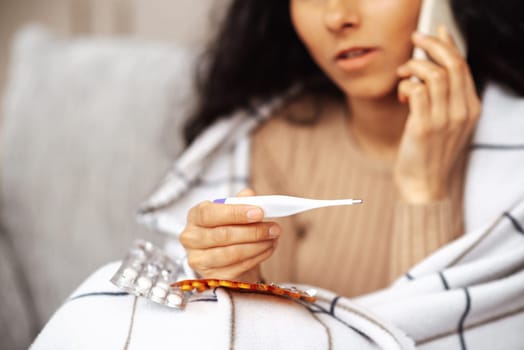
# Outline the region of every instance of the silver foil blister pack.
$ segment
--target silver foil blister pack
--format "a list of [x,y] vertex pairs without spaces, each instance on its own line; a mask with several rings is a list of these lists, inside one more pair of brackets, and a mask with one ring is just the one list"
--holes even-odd
[[165,305],[172,308],[182,309],[186,304],[191,292],[185,292],[177,288],[173,288],[169,285],[176,281],[178,277],[182,274],[182,264],[171,259],[160,249],[156,247],[151,243],[143,240],[137,240],[128,252],[114,276],[111,278],[111,282],[123,290],[131,294],[149,299],[157,303]]

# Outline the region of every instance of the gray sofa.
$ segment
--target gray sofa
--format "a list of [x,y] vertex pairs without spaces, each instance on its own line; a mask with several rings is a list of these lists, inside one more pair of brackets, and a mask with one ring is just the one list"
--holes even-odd
[[135,237],[143,237],[161,245],[162,237],[145,229],[136,223],[134,216],[136,208],[155,186],[183,146],[180,132],[182,124],[193,104],[192,72],[196,54],[191,50],[169,43],[155,43],[126,39],[61,39],[41,28],[27,28],[17,35],[13,43],[0,135],[0,349],[23,349],[27,346],[52,313],[88,274],[101,265],[122,256]]

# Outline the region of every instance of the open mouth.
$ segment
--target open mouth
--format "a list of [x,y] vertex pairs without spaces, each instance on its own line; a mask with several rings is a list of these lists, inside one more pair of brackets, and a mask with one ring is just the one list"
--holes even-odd
[[342,50],[335,56],[335,62],[338,67],[344,71],[348,72],[361,70],[370,65],[374,62],[377,56],[381,49],[374,47],[353,47],[348,49]]
[[353,49],[345,50],[339,53],[336,57],[337,60],[342,59],[351,59],[360,57],[372,51],[373,51],[373,49],[367,48],[357,48]]

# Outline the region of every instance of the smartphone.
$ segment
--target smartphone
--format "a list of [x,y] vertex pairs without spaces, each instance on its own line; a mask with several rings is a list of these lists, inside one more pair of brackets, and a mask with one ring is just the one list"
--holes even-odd
[[[449,31],[463,57],[466,57],[466,43],[455,21],[451,6],[450,0],[422,0],[421,4],[421,8],[418,21],[417,31],[424,34],[435,36],[439,25],[444,25]],[[418,59],[428,59],[426,52],[420,48],[416,47],[413,53],[413,58]]]

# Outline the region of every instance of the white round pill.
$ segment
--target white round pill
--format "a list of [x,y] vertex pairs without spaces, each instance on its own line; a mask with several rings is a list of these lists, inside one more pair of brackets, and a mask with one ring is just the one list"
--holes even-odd
[[179,294],[173,293],[169,293],[166,300],[166,305],[172,307],[177,307],[181,306],[182,302],[182,298]]
[[167,293],[167,288],[163,288],[160,286],[156,285],[156,286],[152,288],[151,293],[151,298],[155,300],[155,301],[159,300],[163,300],[166,297]]
[[136,278],[137,274],[138,274],[136,270],[131,268],[126,268],[122,273],[121,278],[125,280],[126,281],[130,281]]
[[138,278],[137,283],[137,288],[141,291],[145,291],[149,289],[152,285],[152,280],[146,277],[142,276]]

